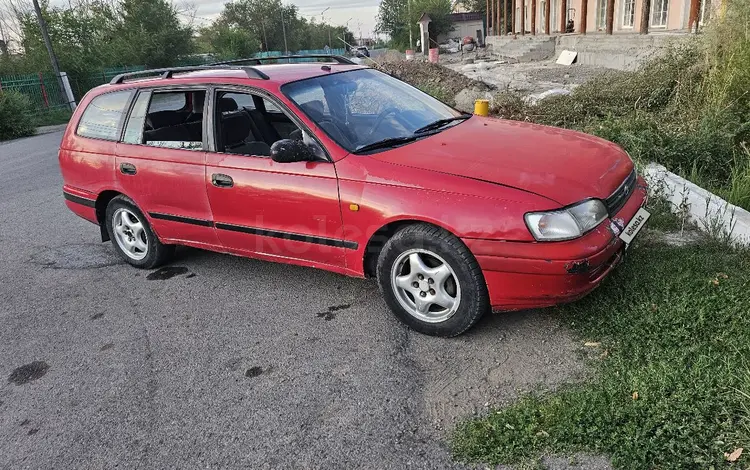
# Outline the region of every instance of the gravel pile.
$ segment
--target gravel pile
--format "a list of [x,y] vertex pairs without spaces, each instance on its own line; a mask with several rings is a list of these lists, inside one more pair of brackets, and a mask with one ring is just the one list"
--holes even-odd
[[417,87],[423,88],[441,87],[449,96],[454,96],[465,89],[474,89],[478,91],[488,91],[494,88],[487,84],[470,78],[458,72],[436,64],[420,60],[384,60],[378,64],[380,69]]

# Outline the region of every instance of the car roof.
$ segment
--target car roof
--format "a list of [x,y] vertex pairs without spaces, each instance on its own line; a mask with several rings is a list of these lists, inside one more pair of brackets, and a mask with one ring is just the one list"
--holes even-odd
[[367,66],[355,64],[345,64],[322,62],[307,62],[303,63],[288,63],[255,65],[244,68],[240,66],[224,66],[218,65],[214,67],[182,72],[178,70],[166,79],[160,76],[142,78],[127,79],[121,83],[131,85],[136,83],[141,86],[157,84],[165,84],[183,81],[189,81],[190,83],[203,82],[209,83],[220,82],[224,79],[242,79],[257,82],[259,77],[250,77],[248,70],[261,73],[266,83],[270,82],[280,86],[286,83],[345,71],[369,68]]

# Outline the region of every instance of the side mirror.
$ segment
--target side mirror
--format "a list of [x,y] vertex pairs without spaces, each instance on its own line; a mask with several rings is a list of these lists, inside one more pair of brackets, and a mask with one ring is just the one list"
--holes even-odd
[[270,149],[270,155],[272,160],[279,163],[288,163],[306,161],[312,161],[316,160],[315,156],[310,148],[301,140],[283,139],[275,142]]

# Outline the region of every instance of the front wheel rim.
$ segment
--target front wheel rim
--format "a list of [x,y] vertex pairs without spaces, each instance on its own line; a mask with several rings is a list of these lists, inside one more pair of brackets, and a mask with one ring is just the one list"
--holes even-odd
[[131,211],[125,208],[119,208],[113,213],[112,220],[113,233],[116,243],[125,255],[136,261],[142,261],[148,254],[149,247],[147,237],[143,222]]
[[421,321],[429,323],[441,323],[452,317],[459,308],[461,297],[461,290],[459,281],[452,267],[442,258],[429,250],[421,249],[411,249],[401,254],[393,265],[391,272],[391,286],[401,306],[412,316]]

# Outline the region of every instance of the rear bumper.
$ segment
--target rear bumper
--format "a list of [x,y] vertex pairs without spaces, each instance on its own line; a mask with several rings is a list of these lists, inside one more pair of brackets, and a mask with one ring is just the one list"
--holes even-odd
[[67,185],[63,186],[63,197],[68,208],[77,215],[93,223],[98,223],[95,206],[96,202],[96,195]]
[[623,259],[625,245],[619,238],[620,231],[647,201],[646,183],[640,177],[636,189],[626,203],[612,219],[607,219],[595,229],[578,239],[560,242],[536,242],[532,243],[469,239],[463,239],[477,259],[483,271],[490,295],[490,300],[493,310],[514,310],[549,306],[572,301],[581,298],[597,287],[601,282]]

